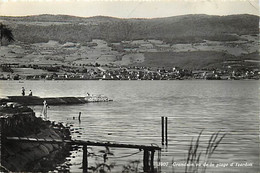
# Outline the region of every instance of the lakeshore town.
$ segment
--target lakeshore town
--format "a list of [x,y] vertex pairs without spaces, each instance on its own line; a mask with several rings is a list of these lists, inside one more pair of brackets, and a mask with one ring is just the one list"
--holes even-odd
[[[225,68],[221,69],[217,69],[211,68],[212,69],[191,70],[183,69],[178,67],[166,68],[163,67],[159,68],[144,67],[134,66],[112,66],[96,64],[76,64],[65,66],[67,65],[47,65],[42,64],[37,65],[13,63],[14,64],[0,64],[0,80],[186,80],[193,79],[216,80],[246,80],[248,79],[259,80],[260,76],[260,72],[259,68],[236,68],[229,65]],[[234,63],[233,61],[228,63]]]

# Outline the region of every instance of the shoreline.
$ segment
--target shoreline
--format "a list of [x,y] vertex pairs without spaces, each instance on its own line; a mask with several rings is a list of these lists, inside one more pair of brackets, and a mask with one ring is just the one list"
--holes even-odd
[[42,172],[51,171],[55,169],[57,165],[63,163],[68,155],[71,148],[71,146],[67,144],[49,144],[13,142],[6,139],[5,137],[9,137],[16,136],[20,137],[41,138],[48,138],[65,140],[66,139],[71,139],[71,136],[69,128],[64,126],[60,123],[55,124],[54,122],[48,121],[43,121],[42,119],[35,116],[35,112],[30,108],[24,106],[14,107],[2,107],[0,112],[2,124],[1,128],[4,129],[1,133],[2,138],[1,143],[2,157],[1,164],[5,169],[0,171],[28,172]]
[[19,83],[23,83],[23,81],[170,81],[187,80],[197,80],[206,81],[206,80],[213,81],[211,80],[217,81],[222,80],[226,81],[241,80],[259,80],[260,78],[242,78],[224,79],[203,79],[189,78],[171,79],[84,79],[78,78],[80,79],[21,79],[17,80],[9,79],[0,79],[0,81],[19,81]]

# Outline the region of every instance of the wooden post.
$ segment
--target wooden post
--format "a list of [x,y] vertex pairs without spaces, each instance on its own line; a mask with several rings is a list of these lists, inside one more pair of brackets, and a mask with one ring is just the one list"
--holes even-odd
[[164,117],[161,117],[161,121],[162,129],[162,145],[164,145]]
[[158,171],[156,171],[160,173],[161,171],[161,163],[160,165],[161,161],[161,150],[158,150],[158,161],[157,159],[158,165],[157,167]]
[[155,150],[151,150],[151,158],[150,163],[151,173],[154,173],[154,156]]
[[88,171],[88,160],[87,156],[88,158],[87,153],[87,145],[85,144],[83,144],[83,160],[82,165],[83,169],[83,173],[87,173]]
[[168,134],[167,130],[169,129],[167,129],[168,123],[168,117],[165,117],[165,142],[167,146],[168,144]]
[[143,171],[147,173],[149,172],[149,152],[146,148],[144,151],[143,160]]
[[3,137],[3,130],[2,132],[3,128],[3,118],[0,118],[0,165],[2,165],[2,151]]

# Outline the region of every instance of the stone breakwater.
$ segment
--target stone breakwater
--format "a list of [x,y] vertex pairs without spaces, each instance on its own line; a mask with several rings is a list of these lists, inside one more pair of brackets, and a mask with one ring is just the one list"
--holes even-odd
[[49,144],[39,143],[24,143],[16,141],[9,141],[4,137],[23,137],[47,139],[58,139],[60,140],[71,139],[69,129],[60,123],[55,123],[48,121],[44,121],[40,118],[36,117],[32,109],[24,106],[14,107],[13,104],[10,108],[6,105],[1,107],[0,106],[1,129],[1,171],[26,172],[45,172],[49,171],[54,170],[57,165],[63,163],[68,155],[71,148],[72,147],[65,143],[57,144],[56,142],[55,144],[47,143]]
[[24,105],[43,105],[43,101],[46,100],[47,104],[50,105],[62,105],[81,104],[93,102],[108,102],[113,100],[107,98],[106,96],[96,95],[90,95],[92,96],[80,97],[56,97],[42,98],[35,96],[8,96],[5,98],[0,99],[0,103],[4,104],[9,102],[13,102],[18,103]]

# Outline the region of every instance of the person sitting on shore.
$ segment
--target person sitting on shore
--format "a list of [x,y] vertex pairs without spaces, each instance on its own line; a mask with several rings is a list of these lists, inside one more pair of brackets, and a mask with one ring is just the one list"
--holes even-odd
[[25,89],[26,88],[22,87],[22,96],[25,96]]
[[29,96],[32,96],[32,91],[30,89]]

